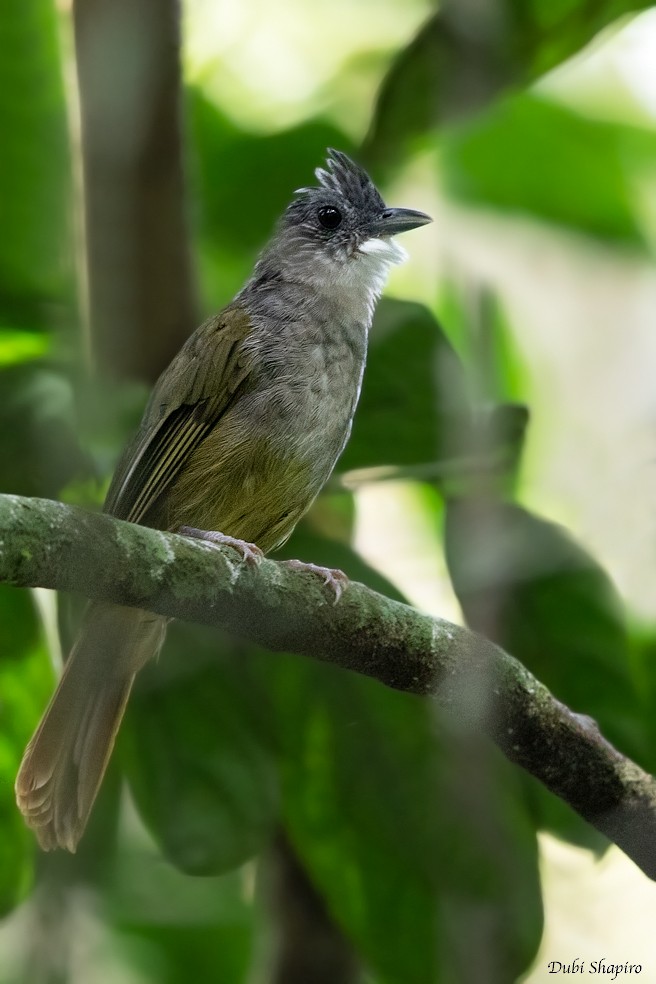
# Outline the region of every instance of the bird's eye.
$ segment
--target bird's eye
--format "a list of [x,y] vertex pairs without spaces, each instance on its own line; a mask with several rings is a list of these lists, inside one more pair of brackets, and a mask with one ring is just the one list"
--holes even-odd
[[332,230],[336,229],[342,223],[342,214],[336,207],[330,206],[324,206],[318,210],[318,218],[320,223],[325,229]]

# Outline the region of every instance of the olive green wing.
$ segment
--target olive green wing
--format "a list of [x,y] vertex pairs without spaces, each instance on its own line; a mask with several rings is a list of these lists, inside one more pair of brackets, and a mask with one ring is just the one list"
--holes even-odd
[[190,338],[158,381],[148,404],[138,433],[121,458],[107,495],[103,511],[136,523],[144,522],[152,508],[180,473],[191,454],[202,442],[241,393],[248,388],[254,362],[253,353],[243,344],[251,332],[251,322],[244,308],[232,305],[202,325]]

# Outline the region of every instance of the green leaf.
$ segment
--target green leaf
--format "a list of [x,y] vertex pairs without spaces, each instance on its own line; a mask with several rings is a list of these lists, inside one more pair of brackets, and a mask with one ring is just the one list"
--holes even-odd
[[324,161],[326,148],[331,145],[352,153],[352,140],[328,121],[316,119],[282,132],[263,135],[246,133],[235,126],[198,90],[191,88],[186,91],[192,153],[190,178],[197,200],[196,224],[200,238],[203,285],[211,308],[228,302],[249,276],[258,251],[270,236],[275,222],[291,198],[293,189],[313,183],[314,169]]
[[0,664],[11,661],[18,662],[42,644],[42,631],[35,608],[34,600],[30,591],[17,589],[6,584],[0,584]]
[[617,124],[587,118],[568,108],[532,94],[525,94],[505,101],[474,122],[452,128],[445,136],[442,149],[442,170],[447,193],[461,202],[518,214],[525,214],[621,245],[645,249],[645,241],[636,208],[636,197],[631,168],[632,161],[643,167],[645,154],[651,152],[652,166],[656,156],[656,134]]
[[650,0],[597,0],[592,6],[581,0],[554,0],[510,0],[514,27],[513,40],[515,65],[526,64],[527,80],[536,78],[577,53],[607,27],[652,6]]
[[[34,860],[35,852],[33,835],[27,828],[16,806],[14,796],[7,796],[3,794],[0,798],[0,822],[3,834],[0,844],[0,918],[5,917],[25,898],[31,886],[34,876]],[[5,760],[7,756],[4,738],[0,736],[0,774],[5,782]],[[14,771],[9,788],[13,790]]]
[[529,418],[528,408],[518,401],[523,395],[523,364],[516,349],[508,321],[499,299],[488,287],[472,282],[465,284],[447,279],[442,288],[439,307],[450,336],[454,338],[467,369],[472,395],[471,429],[459,425],[457,439],[463,453],[469,457],[470,469],[456,468],[439,483],[442,490],[460,493],[472,483],[479,483],[483,475],[501,481],[507,493],[514,487]]
[[497,502],[480,503],[473,499],[447,501],[445,540],[448,564],[456,592],[469,624],[506,648],[575,711],[593,716],[609,739],[618,743],[631,755],[639,745],[639,732],[635,724],[636,690],[631,676],[627,633],[622,604],[615,588],[605,571],[562,527],[538,518],[516,504]]
[[23,899],[32,882],[35,853],[35,842],[16,806],[14,791],[14,782],[25,746],[36,724],[52,684],[43,632],[38,614],[29,592],[2,585],[0,591],[0,827],[0,918],[6,914]]
[[0,458],[0,491],[17,494],[55,498],[62,487],[81,471],[88,471],[87,459],[79,448],[76,432],[73,395],[70,384],[67,380],[44,362],[34,361],[5,367],[0,372],[0,430],[3,436],[2,454]]
[[3,327],[0,331],[0,366],[4,366],[27,361],[43,356],[48,352],[50,344],[49,336],[39,332],[8,329]]
[[141,815],[166,855],[181,870],[196,874],[212,874],[231,870],[260,851],[269,838],[278,816],[277,791],[270,736],[266,723],[265,700],[248,649],[216,632],[196,626],[174,623],[159,663],[149,665],[140,675],[126,723],[126,769]]
[[76,468],[78,452],[72,429],[72,397],[68,385],[40,359],[50,348],[51,340],[44,330],[57,320],[60,336],[65,323],[64,309],[71,301],[72,265],[70,206],[70,162],[57,13],[51,0],[30,0],[26,3],[0,4],[0,131],[3,137],[0,158],[0,366],[0,426],[3,436],[0,476],[1,490],[31,495],[54,496]]
[[178,871],[157,854],[130,848],[119,854],[108,895],[109,912],[115,931],[114,942],[126,963],[141,970],[145,979],[156,980],[162,984],[186,984],[190,980],[205,981],[209,972],[212,979],[238,984],[245,981],[251,961],[254,938],[254,907],[245,889],[248,872],[240,871],[218,877],[192,878]]
[[[474,30],[470,18],[463,16],[460,0],[447,0],[427,21],[410,44],[398,54],[380,88],[371,127],[363,148],[363,155],[367,162],[387,172],[398,164],[420,142],[444,125],[482,110],[506,89],[528,84],[580,50],[601,30],[622,16],[650,7],[648,0],[599,0],[593,5],[571,0],[491,0],[478,9]],[[540,160],[540,174],[545,160],[552,161],[554,154]]]
[[438,302],[438,312],[449,338],[463,361],[472,380],[472,389],[477,400],[488,404],[503,400],[521,400],[524,396],[525,363],[517,346],[511,324],[500,298],[489,285],[472,278],[460,278],[444,278],[441,284]]
[[62,259],[62,244],[68,243],[69,221],[68,212],[69,166],[66,116],[58,38],[57,15],[51,0],[31,0],[27,3],[3,3],[0,12],[0,129],[2,135],[2,153],[0,159],[0,312],[19,318],[23,324],[34,317],[43,301],[61,293],[68,275]]
[[354,674],[291,657],[277,662],[272,692],[281,734],[281,773],[286,826],[293,845],[333,915],[382,982],[412,984],[482,980],[506,984],[526,967],[539,942],[541,919],[535,836],[520,803],[514,774],[489,746],[444,729],[431,702],[394,692]]
[[647,771],[656,774],[656,638],[652,626],[648,628],[636,631],[631,641],[631,657],[639,698],[638,712],[646,731],[645,752],[640,761]]
[[[472,498],[450,499],[446,504],[445,546],[447,561],[453,584],[468,624],[506,649],[574,711],[594,717],[606,737],[631,757],[643,758],[645,737],[639,714],[639,702],[629,655],[628,638],[621,601],[605,570],[561,528],[537,517],[516,504]],[[567,808],[555,810],[552,803],[540,807],[537,792],[531,793],[541,823],[565,837],[598,846],[600,840]]]
[[[392,692],[369,680],[295,657],[256,655],[194,628],[165,652],[158,667],[148,668],[131,711],[128,769],[139,810],[169,859],[184,870],[197,873],[222,870],[262,846],[277,817],[275,799],[262,792],[270,781],[265,750],[278,757],[285,820],[300,856],[331,910],[384,983],[475,980],[471,949],[463,945],[464,927],[474,925],[481,942],[477,953],[484,953],[500,984],[515,977],[531,958],[539,939],[540,917],[535,840],[517,797],[514,775],[486,745],[475,750],[458,735],[443,736],[430,703]],[[294,552],[319,563],[337,565],[380,590],[390,587],[344,544],[305,528],[297,534]],[[484,816],[485,845],[479,825]],[[487,778],[482,785],[476,768]]]
[[456,435],[461,427],[466,425],[469,409],[463,368],[440,326],[428,309],[418,304],[384,298],[378,307],[371,334],[369,352],[360,401],[355,418],[352,435],[338,466],[340,471],[370,466],[423,464],[448,457],[454,452]]
[[[326,900],[330,910],[382,984],[480,981],[480,969],[464,942],[473,931],[479,941],[476,960],[488,960],[488,981],[506,984],[526,966],[538,943],[541,917],[534,832],[524,812],[514,772],[484,743],[473,742],[445,729],[430,702],[389,690],[374,681],[308,660],[279,656],[259,667],[276,717],[284,814],[287,830],[311,879]],[[298,529],[282,553],[344,570],[348,576],[401,601],[401,595],[345,543],[325,536],[331,514],[339,518],[344,512],[344,496],[328,497]],[[485,834],[477,825],[484,816]]]

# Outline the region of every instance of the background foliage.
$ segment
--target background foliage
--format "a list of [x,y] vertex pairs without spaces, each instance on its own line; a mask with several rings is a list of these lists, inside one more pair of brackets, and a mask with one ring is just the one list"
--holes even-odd
[[[507,983],[522,976],[536,955],[543,928],[537,832],[603,852],[606,844],[564,805],[430,705],[367,680],[290,656],[275,659],[195,626],[174,625],[160,662],[144,671],[91,826],[76,858],[39,858],[14,808],[12,786],[20,755],[51,689],[58,650],[53,599],[1,588],[0,595],[0,906],[8,931],[0,936],[0,981],[107,980],[110,967],[126,981],[218,980],[234,984],[268,980],[273,957],[267,866],[254,867],[283,836],[335,925],[360,955],[369,984]],[[571,235],[567,250],[602,250],[611,266],[651,257],[655,230],[644,189],[656,161],[656,130],[629,105],[609,116],[564,99],[542,77],[642,3],[499,0],[476,22],[456,0],[436,10],[387,2],[380,31],[403,25],[405,42],[366,42],[370,5],[360,4],[361,50],[325,73],[309,96],[266,114],[262,96],[235,78],[234,50],[199,55],[199,31],[213,16],[200,4],[188,3],[184,148],[192,249],[198,274],[200,315],[227,301],[245,279],[276,215],[332,145],[359,155],[393,200],[430,210],[485,209],[512,232],[519,217]],[[360,411],[337,476],[283,552],[335,567],[395,597],[424,578],[428,540],[470,625],[504,645],[574,709],[594,716],[606,736],[647,768],[654,769],[654,627],[639,623],[604,568],[568,529],[538,514],[523,498],[522,448],[534,425],[523,403],[535,388],[502,301],[455,260],[434,262],[429,231],[407,243],[414,260],[377,311]],[[71,22],[47,0],[31,0],[0,8],[0,457],[0,490],[98,505],[117,455],[144,406],[147,379],[89,376],[79,229],[79,145],[71,87]],[[424,546],[414,558],[397,549],[393,524],[379,517],[376,547],[363,546],[361,510],[385,489],[415,516]],[[299,12],[292,3],[283,9],[321,35],[324,4]],[[58,614],[64,646],[76,622],[65,599]],[[81,933],[92,940],[86,964],[76,949]],[[434,609],[447,597],[444,575]]]

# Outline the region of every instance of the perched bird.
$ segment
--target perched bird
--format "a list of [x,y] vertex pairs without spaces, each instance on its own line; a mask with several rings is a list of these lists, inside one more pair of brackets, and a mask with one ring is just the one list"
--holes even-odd
[[[423,212],[387,206],[366,172],[342,153],[330,149],[326,167],[315,170],[319,186],[299,188],[257,261],[252,276],[230,304],[198,328],[158,380],[137,434],[122,456],[108,493],[104,511],[121,519],[227,543],[251,562],[284,543],[324,485],[348,439],[363,377],[370,323],[390,266],[404,260],[405,252],[391,237],[431,221]],[[94,602],[89,606],[55,694],[25,752],[16,781],[17,804],[45,850],[62,847],[75,852],[105,771],[136,673],[159,652],[165,636],[166,619],[138,609]],[[339,573],[293,562],[323,575],[340,595]]]

